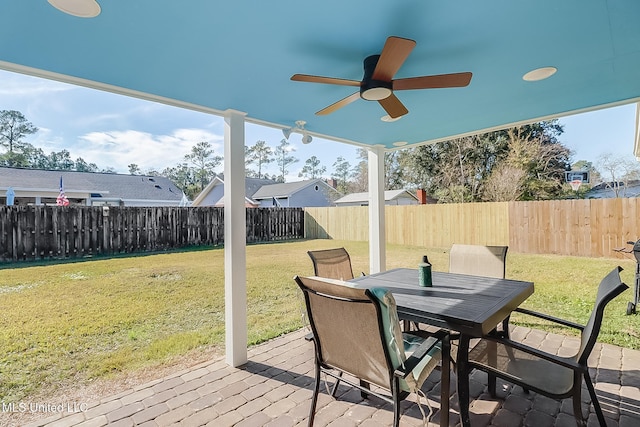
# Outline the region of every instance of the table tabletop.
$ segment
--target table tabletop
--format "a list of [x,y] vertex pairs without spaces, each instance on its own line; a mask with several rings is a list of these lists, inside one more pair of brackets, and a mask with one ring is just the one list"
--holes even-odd
[[438,272],[432,272],[432,287],[419,286],[418,269],[398,268],[387,271],[357,278],[350,281],[355,287],[364,288],[382,287],[390,290],[396,301],[398,314],[401,319],[414,321],[452,330],[472,336],[479,337],[488,333],[533,293],[535,285],[531,282]]

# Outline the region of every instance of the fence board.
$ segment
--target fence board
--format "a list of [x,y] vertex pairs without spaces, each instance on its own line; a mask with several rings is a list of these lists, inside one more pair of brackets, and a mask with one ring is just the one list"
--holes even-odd
[[[63,207],[51,206],[1,206],[0,211],[0,262],[68,258],[125,253],[158,251],[198,245],[218,245],[223,243],[224,233],[224,208],[206,207],[192,208],[168,207],[112,207],[108,208],[76,206]],[[278,240],[300,239],[304,237],[304,211],[300,208],[259,208],[247,210],[247,242],[258,242]]]
[[[565,200],[518,202],[395,206],[385,207],[386,225],[386,241],[390,243],[432,247],[448,247],[454,243],[490,245],[509,245],[512,252],[569,255],[592,257],[621,257],[612,249],[623,247],[626,241],[634,241],[640,238],[640,198],[621,198],[615,199]],[[368,207],[341,207],[337,208],[305,208],[306,238],[327,238],[362,241],[368,241]]]

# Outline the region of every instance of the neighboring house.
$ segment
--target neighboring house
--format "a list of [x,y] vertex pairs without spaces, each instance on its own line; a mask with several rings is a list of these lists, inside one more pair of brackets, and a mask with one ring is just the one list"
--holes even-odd
[[[331,206],[334,200],[341,195],[332,187],[322,180],[318,179],[287,183],[277,183],[272,180],[252,178],[245,178],[245,207],[306,207]],[[211,182],[193,201],[193,206],[224,206],[224,179],[223,175],[218,175]]]
[[[193,201],[192,206],[216,206],[220,207],[224,206],[224,176],[220,174],[213,179]],[[248,176],[245,180],[245,207],[258,207],[260,204],[252,199],[252,196],[263,186],[277,183],[273,180],[269,179],[250,178]]]
[[[640,197],[640,180],[630,180],[626,186],[624,182],[611,182],[601,183],[592,187],[585,195],[585,198],[590,199],[615,198],[616,197],[627,198]],[[613,190],[617,186],[618,197],[616,195],[616,191]]]
[[129,175],[120,174],[66,171],[57,171],[0,167],[0,202],[5,205],[7,189],[12,188],[15,194],[14,204],[21,205],[56,205],[56,199],[59,194],[60,177],[63,181],[64,193],[72,205],[99,206],[107,205],[112,206],[179,206],[183,197],[183,192],[168,178],[157,176]]
[[[421,204],[417,196],[407,190],[388,190],[384,192],[385,205],[412,205]],[[368,192],[364,192],[360,193],[351,193],[335,201],[335,206],[368,206],[369,202],[369,196]],[[431,202],[426,200],[423,203]]]
[[288,183],[279,183],[263,186],[251,197],[263,207],[270,207],[274,206],[283,207],[321,207],[332,206],[335,199],[340,198],[340,193],[334,188],[321,179],[308,180]]

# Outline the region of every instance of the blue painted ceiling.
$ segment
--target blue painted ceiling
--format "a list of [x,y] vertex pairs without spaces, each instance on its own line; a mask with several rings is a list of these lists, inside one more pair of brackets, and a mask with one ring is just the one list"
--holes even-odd
[[[249,120],[286,128],[303,119],[310,133],[359,144],[382,144],[391,149],[398,140],[414,144],[610,105],[640,100],[640,2],[636,0],[395,0],[322,0],[223,1],[203,0],[98,0],[103,12],[95,18],[84,19],[66,15],[43,1],[5,1],[0,4],[0,67],[141,96],[218,113],[230,109],[246,112]],[[380,53],[388,35],[414,39],[417,45],[395,78],[470,71],[474,74],[469,87],[395,92],[411,113],[391,124],[379,120],[386,112],[375,102],[359,100],[325,117],[313,113],[354,92],[353,87],[294,82],[289,77],[298,73],[362,80],[362,60],[368,55]],[[521,77],[531,69],[553,65],[558,73],[543,81],[526,82]]]

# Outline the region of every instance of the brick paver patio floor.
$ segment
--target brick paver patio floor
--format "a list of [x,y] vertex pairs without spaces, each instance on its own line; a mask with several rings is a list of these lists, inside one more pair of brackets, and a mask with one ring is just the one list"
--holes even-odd
[[[105,398],[99,403],[77,412],[72,411],[34,422],[30,426],[174,426],[305,426],[313,388],[313,344],[302,339],[307,331],[299,330],[250,349],[248,363],[240,368],[231,368],[222,360],[214,360],[134,388],[123,393]],[[487,393],[486,375],[475,371],[471,378],[471,419],[473,427],[496,426],[517,426],[548,427],[575,426],[570,400],[557,402],[533,393],[525,394],[522,389],[498,382],[499,398],[491,399]],[[640,352],[609,345],[597,344],[590,362],[598,396],[610,426],[628,427],[640,426]],[[319,399],[315,426],[353,426],[374,427],[392,425],[391,406],[379,400],[361,400],[359,392],[341,385],[335,400],[323,392]],[[512,336],[530,345],[561,354],[568,354],[579,345],[577,339],[524,328],[513,328]],[[439,421],[439,372],[435,371],[422,387],[435,411],[428,425],[437,426]],[[403,403],[402,426],[422,426],[422,417],[413,397]],[[454,377],[452,387],[450,425],[459,423]],[[596,427],[597,421],[591,409],[588,425]],[[585,388],[582,398],[589,399]],[[590,410],[585,400],[584,411]]]

